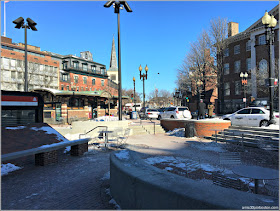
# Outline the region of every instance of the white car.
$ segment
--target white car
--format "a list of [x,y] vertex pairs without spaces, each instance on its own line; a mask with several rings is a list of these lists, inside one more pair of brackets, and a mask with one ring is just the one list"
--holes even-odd
[[145,110],[147,111],[145,113],[148,118],[157,119],[160,112],[156,109],[149,108]]
[[160,112],[158,116],[158,119],[164,119],[168,118],[177,119],[191,119],[192,117],[191,113],[188,108],[188,107],[179,106],[177,107],[169,107],[164,109],[164,111]]
[[[246,108],[239,110],[232,114],[228,114],[223,116],[223,120],[230,120],[232,125],[245,126],[256,126],[258,127],[267,126],[269,125],[269,121],[270,111],[262,107],[249,107],[247,108]],[[279,124],[279,112],[274,112],[274,117],[276,121],[276,124],[280,125]]]

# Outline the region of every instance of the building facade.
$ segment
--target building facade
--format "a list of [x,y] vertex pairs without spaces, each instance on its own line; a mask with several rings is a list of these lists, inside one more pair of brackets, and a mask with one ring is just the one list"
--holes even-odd
[[[12,43],[12,39],[5,37],[1,37],[1,90],[14,91],[24,91],[25,75],[25,51],[24,44],[20,43],[18,44]],[[53,58],[48,54],[41,51],[39,47],[28,45],[28,54],[27,58],[28,64],[28,86],[29,90],[42,87],[50,88],[54,89],[58,89],[59,83],[59,60],[55,58]]]
[[[223,81],[225,108],[225,112],[232,112],[249,105],[252,99],[255,99],[255,104],[260,105],[269,105],[269,88],[267,84],[268,75],[269,49],[268,45],[266,44],[265,27],[262,23],[261,18],[243,32],[239,33],[238,27],[239,27],[238,23],[230,22],[228,25],[228,37],[226,41],[226,47],[223,53],[224,60],[223,65],[224,83]],[[278,5],[270,11],[269,14],[274,16],[278,21],[275,31],[274,44],[272,47],[272,57],[273,62],[272,73],[275,78],[279,78],[279,20],[278,22],[279,15],[279,7]],[[240,76],[240,72],[248,73],[247,84],[242,84],[242,79]],[[278,97],[278,87],[275,87],[275,106],[279,108]]]

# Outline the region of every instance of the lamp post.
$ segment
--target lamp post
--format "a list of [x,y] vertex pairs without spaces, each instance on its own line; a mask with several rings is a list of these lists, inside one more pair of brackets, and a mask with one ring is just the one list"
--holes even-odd
[[242,84],[244,87],[244,99],[243,100],[244,104],[244,108],[246,108],[246,100],[247,102],[246,98],[247,100],[246,95],[246,86],[248,82],[247,80],[248,74],[247,72],[243,73],[242,71],[240,74],[241,81],[242,79]]
[[136,101],[135,96],[136,98],[135,93],[135,77],[133,77],[134,91],[134,103],[135,113],[136,111]]
[[143,82],[143,104],[144,106],[143,107],[145,108],[145,88],[144,81],[147,80],[147,75],[148,69],[147,64],[145,68],[146,73],[141,74],[142,69],[141,64],[139,68],[140,74],[140,81],[142,78]]
[[270,110],[270,115],[269,124],[271,124],[275,123],[273,112],[273,97],[274,79],[272,75],[272,69],[273,65],[272,60],[272,46],[274,42],[274,28],[277,24],[277,21],[272,14],[272,16],[269,15],[267,11],[266,11],[264,16],[262,18],[262,22],[265,26],[266,43],[268,46],[268,56],[269,60],[268,64],[269,76],[269,92]]
[[123,5],[127,12],[132,12],[131,8],[129,6],[126,1],[109,1],[103,6],[107,8],[109,8],[112,4],[114,8],[114,13],[117,13],[118,29],[118,96],[119,104],[118,108],[119,120],[122,120],[122,92],[121,75],[121,54],[120,35],[120,9],[122,9],[124,8],[120,6]]
[[17,25],[14,27],[19,29],[22,28],[26,29],[25,30],[25,78],[24,76],[25,80],[24,91],[27,92],[28,92],[28,73],[27,56],[27,29],[31,29],[30,28],[34,31],[38,31],[37,30],[35,26],[36,25],[38,24],[31,19],[29,18],[26,19],[27,22],[24,26],[24,19],[21,17],[18,18],[12,22]]

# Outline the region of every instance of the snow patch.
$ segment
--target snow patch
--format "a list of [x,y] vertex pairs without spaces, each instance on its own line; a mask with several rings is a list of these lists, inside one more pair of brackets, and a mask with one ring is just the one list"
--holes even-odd
[[221,144],[212,142],[211,143],[199,144],[196,143],[192,144],[192,147],[203,151],[207,151],[222,152],[226,152],[226,150],[222,148]]
[[67,146],[64,151],[64,153],[66,153],[70,151],[71,150],[71,146]]
[[115,209],[120,210],[121,208],[120,207],[113,198],[109,201],[109,203],[114,205],[115,207]]
[[103,117],[99,117],[92,120],[93,121],[118,121],[118,117],[110,116],[101,116]]
[[18,126],[16,127],[6,127],[6,129],[13,130],[23,129],[27,127],[23,126]]
[[120,151],[114,155],[119,159],[122,160],[128,160],[129,158],[129,154],[128,150],[124,150]]
[[176,128],[172,131],[168,131],[167,133],[169,136],[184,137],[185,137],[185,129],[183,128]]
[[6,164],[1,164],[1,176],[7,175],[8,173],[18,170],[23,168],[21,167],[15,166],[14,164],[8,163]]
[[173,169],[172,167],[166,167],[165,170],[170,171],[174,170]]
[[110,171],[108,171],[108,172],[104,174],[104,176],[99,180],[104,180],[102,181],[106,180],[109,180],[110,178]]
[[144,160],[145,162],[152,165],[155,164],[165,162],[177,161],[176,160],[175,158],[171,156],[172,157],[166,156],[162,156],[164,157],[151,157]]
[[64,141],[68,141],[68,140],[55,130],[53,128],[46,126],[44,126],[39,128],[35,127],[31,127],[31,129],[37,131],[41,130],[46,132],[48,134],[55,134],[57,136],[57,140]]
[[279,130],[279,125],[275,124],[270,124],[272,125],[266,126],[268,127],[262,126],[262,128],[267,129],[274,129]]

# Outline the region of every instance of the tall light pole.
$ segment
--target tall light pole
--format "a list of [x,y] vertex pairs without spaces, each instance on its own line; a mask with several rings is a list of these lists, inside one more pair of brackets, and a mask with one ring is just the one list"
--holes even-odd
[[122,9],[124,8],[120,6],[123,5],[127,12],[132,12],[131,8],[129,6],[126,1],[109,1],[103,6],[107,8],[109,8],[112,4],[114,8],[114,13],[117,13],[118,31],[118,98],[119,104],[118,108],[119,120],[122,120],[122,92],[121,75],[121,53],[120,34],[120,9]]
[[147,64],[145,68],[146,73],[141,74],[142,69],[141,64],[139,68],[140,74],[140,81],[142,78],[143,82],[143,106],[145,109],[145,88],[144,81],[147,80],[147,75],[148,69]]
[[24,91],[27,92],[28,92],[28,73],[27,56],[27,29],[31,29],[30,28],[34,31],[38,31],[37,30],[35,26],[36,25],[38,24],[31,19],[29,18],[26,19],[27,22],[24,26],[24,19],[21,17],[20,17],[13,21],[14,24],[16,24],[15,28],[19,28],[17,29],[24,28],[25,30],[25,80]]
[[265,26],[266,43],[268,46],[268,56],[269,60],[268,64],[269,76],[269,92],[270,110],[270,115],[269,124],[271,124],[275,123],[273,112],[273,93],[274,83],[274,79],[272,75],[272,68],[274,64],[272,62],[272,46],[274,42],[274,28],[277,24],[277,20],[275,19],[273,15],[271,16],[267,13],[269,12],[265,12],[265,14],[262,18],[262,22]]
[[135,77],[133,77],[134,91],[134,103],[135,113],[136,111],[136,101],[135,96],[136,98],[135,93]]
[[242,84],[244,87],[244,99],[243,100],[244,104],[244,108],[246,108],[246,100],[247,102],[246,93],[246,86],[248,82],[248,80],[247,82],[248,74],[246,71],[245,73],[241,72],[240,75],[241,81],[242,79]]

